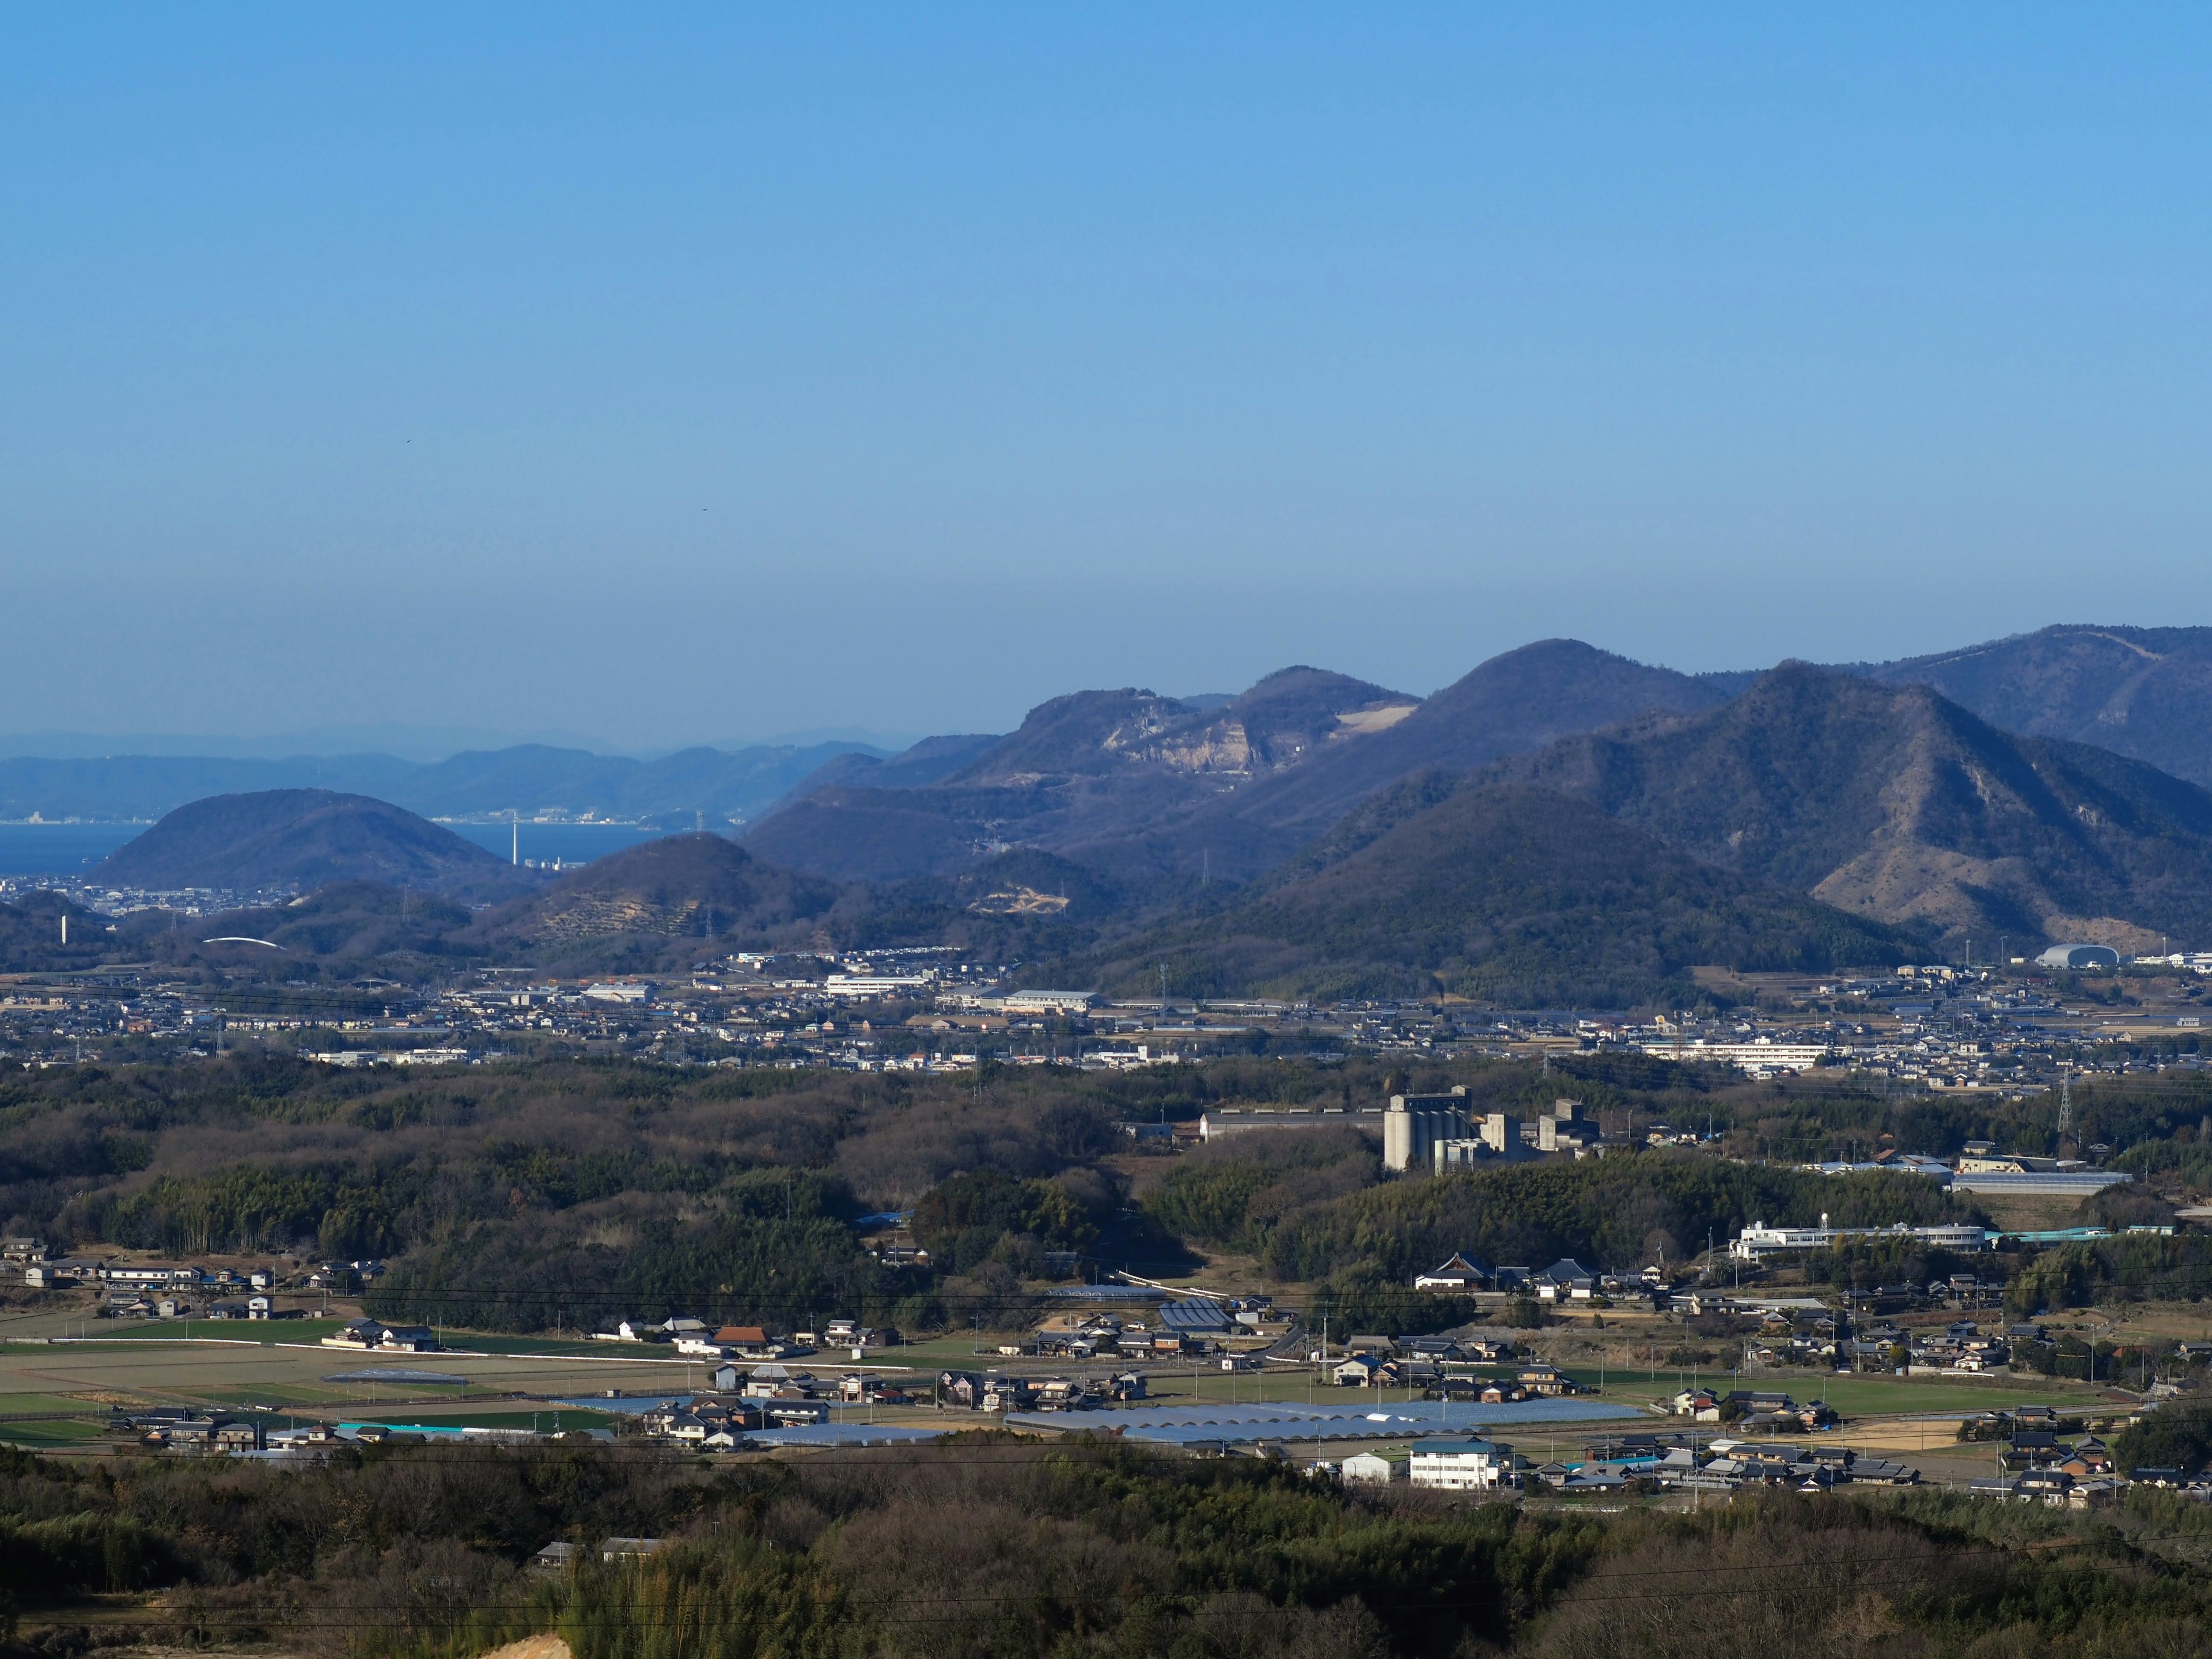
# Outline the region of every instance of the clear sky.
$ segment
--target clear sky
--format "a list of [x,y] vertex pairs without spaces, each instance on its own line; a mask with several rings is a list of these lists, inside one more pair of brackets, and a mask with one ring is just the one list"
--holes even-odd
[[1502,647],[1560,634],[1688,669],[1907,654],[2061,621],[2212,623],[2210,32],[2193,9],[2005,7],[592,7],[525,6],[29,8],[0,19],[0,730],[268,732],[347,724],[567,732],[632,746],[851,726],[891,732],[1005,729],[1042,697],[1088,684],[1217,691],[1304,660],[1426,693]]

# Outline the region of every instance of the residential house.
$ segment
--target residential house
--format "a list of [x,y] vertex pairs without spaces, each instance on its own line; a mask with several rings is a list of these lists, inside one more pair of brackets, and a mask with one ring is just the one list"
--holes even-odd
[[1595,1293],[1598,1275],[1571,1259],[1560,1259],[1535,1277],[1536,1295],[1540,1301],[1589,1300]]
[[1426,1273],[1418,1275],[1414,1280],[1415,1289],[1469,1291],[1487,1286],[1492,1275],[1484,1263],[1455,1251],[1447,1261]]
[[1720,1416],[1720,1399],[1713,1390],[1705,1388],[1681,1391],[1673,1397],[1671,1403],[1675,1414],[1689,1417],[1697,1421],[1718,1422]]
[[1467,1358],[1459,1344],[1449,1336],[1402,1336],[1395,1339],[1395,1346],[1400,1352],[1410,1357],[1434,1363],[1458,1362]]
[[398,1352],[434,1352],[440,1346],[430,1327],[392,1325],[376,1320],[362,1319],[350,1322],[338,1332],[322,1339],[322,1345],[340,1347]]

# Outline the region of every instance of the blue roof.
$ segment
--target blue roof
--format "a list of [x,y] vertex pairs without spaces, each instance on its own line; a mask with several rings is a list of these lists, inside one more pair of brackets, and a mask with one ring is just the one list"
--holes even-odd
[[1415,1454],[1425,1455],[1495,1455],[1499,1448],[1493,1443],[1478,1439],[1462,1440],[1425,1440],[1412,1448]]
[[1188,1298],[1163,1304],[1159,1310],[1163,1324],[1174,1330],[1183,1332],[1227,1332],[1233,1323],[1225,1307],[1220,1303],[1203,1298]]
[[1427,1401],[1370,1406],[1364,1401],[1342,1404],[1177,1405],[1090,1412],[1075,1419],[1064,1413],[1008,1413],[1007,1425],[1064,1431],[1120,1431],[1129,1440],[1176,1444],[1245,1443],[1262,1440],[1337,1440],[1455,1435],[1464,1441],[1469,1428],[1490,1429],[1508,1424],[1584,1422],[1640,1417],[1632,1408],[1585,1401],[1547,1398],[1495,1406]]
[[951,1431],[848,1423],[825,1423],[803,1426],[751,1432],[744,1437],[749,1444],[842,1446],[899,1444],[935,1441]]

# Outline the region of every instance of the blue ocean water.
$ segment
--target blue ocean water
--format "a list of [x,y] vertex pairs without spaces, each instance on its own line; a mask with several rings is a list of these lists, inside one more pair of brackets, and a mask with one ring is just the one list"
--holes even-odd
[[78,875],[143,832],[149,826],[140,823],[0,823],[0,876],[58,875]]
[[[150,827],[130,823],[0,823],[0,877],[79,875]],[[579,865],[661,836],[665,832],[628,824],[545,824],[524,823],[517,830],[504,823],[449,825],[457,833],[502,857],[510,855],[518,833],[521,859]]]

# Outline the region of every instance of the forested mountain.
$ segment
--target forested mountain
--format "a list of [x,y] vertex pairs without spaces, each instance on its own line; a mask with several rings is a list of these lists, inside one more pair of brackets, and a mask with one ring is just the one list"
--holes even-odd
[[311,890],[332,882],[373,881],[430,892],[485,897],[535,884],[535,872],[520,870],[451,831],[386,801],[316,788],[211,797],[179,808],[94,867],[94,880],[149,889]]
[[1656,720],[1561,742],[1540,755],[1498,763],[1485,775],[1569,793],[1706,862],[1886,921],[1923,924],[1987,942],[2092,938],[2134,949],[2212,936],[2212,794],[2144,764],[2086,744],[2008,735],[1931,690],[1789,664],[1764,677],[1738,700],[1700,716]]
[[[52,971],[90,967],[117,954],[109,920],[52,891],[32,891],[10,902],[0,902],[0,972]],[[68,918],[67,939],[64,940],[62,922]]]
[[1467,787],[1464,775],[1425,774],[1397,787],[1344,827],[1341,855],[1297,869],[1220,914],[1158,929],[1124,949],[1039,972],[1136,988],[1164,961],[1181,994],[1376,998],[1452,995],[1515,1006],[1620,1006],[1693,1000],[1687,969],[1708,963],[1744,970],[1814,970],[1906,959],[1909,936],[1686,855],[1586,803],[1544,789],[1499,785]]
[[1694,713],[1723,703],[1730,694],[1701,679],[1638,663],[1571,639],[1534,643],[1490,659],[1365,742],[1340,746],[1316,757],[1311,765],[1265,780],[1218,804],[1190,830],[1196,842],[1215,834],[1232,846],[1245,836],[1273,854],[1262,854],[1263,868],[1321,834],[1377,792],[1423,769],[1471,769],[1506,756],[1536,750],[1561,737],[1610,726],[1650,712]]
[[598,860],[481,918],[464,946],[527,955],[542,963],[587,962],[594,968],[653,966],[678,956],[688,961],[709,940],[720,949],[808,942],[840,899],[841,889],[830,883],[768,865],[724,837],[709,833],[665,836]]
[[2066,625],[1937,654],[1882,664],[1852,665],[1850,671],[1891,683],[1926,684],[2006,732],[2088,743],[2154,765],[2171,775],[2212,787],[2212,629]]

